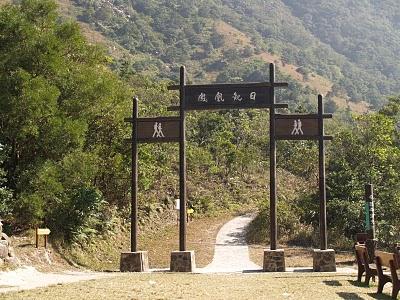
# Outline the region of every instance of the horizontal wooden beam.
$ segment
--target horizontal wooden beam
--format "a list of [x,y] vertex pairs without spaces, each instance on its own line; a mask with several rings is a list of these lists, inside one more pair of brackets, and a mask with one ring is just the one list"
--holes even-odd
[[[151,143],[155,144],[168,143],[177,143],[180,141],[179,138],[166,138],[160,139],[149,138],[145,139],[139,139],[138,138],[137,143]],[[134,141],[131,139],[124,139],[124,141],[128,143],[132,143]]]
[[[159,122],[176,121],[180,121],[180,118],[178,117],[151,117],[149,118],[139,118],[138,117],[137,122]],[[133,123],[134,119],[132,118],[125,118],[124,121],[127,122]],[[179,110],[179,107],[178,108]]]
[[[286,136],[276,136],[275,139],[278,140],[316,140],[316,141],[320,139],[320,136],[296,136],[288,135]],[[322,136],[323,140],[328,140],[326,141],[333,140],[333,136]]]
[[[243,107],[238,107],[234,105],[228,105],[222,106],[222,105],[219,107],[215,107],[211,108],[205,107],[199,107],[186,109],[184,109],[189,111],[206,110],[221,110],[240,109],[269,109],[272,107],[267,105],[263,106]],[[287,104],[281,103],[283,104],[276,104],[274,105],[275,109],[284,108],[288,108],[288,104]],[[180,107],[178,106],[171,106],[167,108],[167,111],[179,111]]]
[[[319,119],[321,115],[317,114],[276,114],[275,117],[277,119]],[[327,118],[331,118],[334,116],[331,114],[324,114],[321,116],[325,119]]]
[[[194,85],[186,85],[185,88],[201,88],[205,89],[210,88],[240,88],[247,87],[245,88],[258,87],[272,87],[281,88],[288,87],[288,83],[278,83],[262,82],[259,82],[255,83],[243,83],[221,84],[216,84]],[[179,90],[181,86],[179,85],[170,85],[172,86],[168,86],[168,90]]]

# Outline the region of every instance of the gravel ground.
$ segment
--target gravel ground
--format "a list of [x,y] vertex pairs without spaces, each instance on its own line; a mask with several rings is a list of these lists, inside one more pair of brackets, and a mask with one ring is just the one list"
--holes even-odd
[[33,289],[40,287],[65,283],[70,283],[80,281],[98,279],[113,275],[109,273],[80,272],[74,271],[43,273],[38,271],[33,267],[25,266],[15,270],[6,272],[0,272],[0,293],[4,293],[13,291]]

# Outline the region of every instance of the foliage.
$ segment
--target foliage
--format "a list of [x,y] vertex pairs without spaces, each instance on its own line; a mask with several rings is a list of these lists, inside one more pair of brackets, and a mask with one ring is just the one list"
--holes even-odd
[[[190,80],[208,80],[212,78],[219,82],[269,81],[268,64],[257,55],[266,51],[278,53],[285,62],[299,65],[298,72],[307,77],[315,73],[326,76],[334,83],[332,95],[347,93],[354,101],[364,99],[378,105],[382,95],[395,90],[393,83],[397,77],[396,65],[392,71],[385,67],[378,72],[377,61],[371,66],[374,76],[362,71],[366,64],[349,52],[330,46],[331,40],[324,36],[324,45],[314,37],[322,35],[324,27],[331,33],[337,32],[328,23],[316,29],[307,23],[313,11],[303,14],[300,10],[312,10],[307,4],[302,8],[292,1],[241,1],[123,1],[105,2],[78,0],[78,4],[83,7],[81,18],[96,27],[128,49],[133,54],[119,61],[112,61],[101,48],[85,41],[76,23],[60,22],[55,3],[49,0],[23,0],[20,4],[1,6],[0,11],[0,127],[0,215],[17,230],[43,224],[49,226],[60,239],[84,241],[94,234],[105,230],[110,222],[108,212],[118,210],[124,218],[129,218],[130,168],[130,148],[123,140],[130,136],[131,128],[122,121],[132,113],[131,98],[133,90],[140,100],[139,113],[143,117],[173,115],[167,108],[178,103],[177,94],[166,89],[170,82],[158,81],[147,73],[176,80],[179,64],[186,63],[196,72],[190,74]],[[340,111],[341,119],[331,127],[335,129],[335,138],[328,153],[328,215],[332,236],[344,235],[349,238],[355,233],[363,230],[363,189],[365,183],[373,182],[376,193],[376,215],[379,239],[385,243],[393,242],[399,230],[396,222],[400,208],[399,179],[399,133],[394,130],[394,124],[399,121],[400,99],[393,96],[379,112],[363,116],[353,116],[347,111],[341,111],[330,98],[328,105],[330,111]],[[269,113],[262,110],[241,111],[194,112],[187,115],[187,147],[189,204],[200,214],[210,214],[220,209],[231,209],[263,200],[258,220],[262,227],[268,224],[266,181]],[[315,192],[317,163],[316,146],[314,142],[278,142],[278,164],[285,180],[280,186],[278,210],[280,234],[290,240],[300,240],[315,243],[315,234],[318,224],[318,204]],[[139,145],[139,201],[141,221],[170,206],[179,193],[177,178],[178,149],[176,145]],[[278,72],[276,80],[289,82],[291,88],[277,92],[278,102],[289,102],[292,112],[315,112],[315,91]],[[216,20],[225,22],[246,33],[251,42],[223,40]],[[341,48],[351,42],[353,34],[347,33]],[[291,20],[285,24],[277,20],[278,16]],[[366,49],[362,54],[368,57],[372,50]],[[233,42],[234,46],[225,47],[228,42]]]
[[[12,210],[12,191],[8,188],[7,184],[6,173],[5,171],[2,167],[0,170],[0,214],[1,218],[7,220],[10,218]],[[6,152],[4,147],[0,145],[0,163],[3,164],[6,158]]]
[[124,133],[120,115],[123,111],[129,90],[107,68],[107,57],[99,47],[88,44],[84,39],[76,23],[58,23],[55,3],[51,1],[26,0],[17,5],[5,5],[0,10],[0,99],[1,106],[0,111],[1,120],[0,141],[8,151],[4,163],[8,187],[14,191],[14,199],[12,205],[13,219],[10,220],[17,229],[44,223],[57,231],[67,239],[71,238],[73,232],[86,226],[87,218],[96,217],[99,211],[98,205],[103,201],[103,194],[110,203],[118,201],[110,197],[104,183],[111,170],[107,166],[112,162],[116,162],[123,152],[116,151],[122,142],[116,138]]
[[[219,80],[234,79],[248,80],[244,68],[254,60],[261,59],[256,55],[267,52],[280,56],[284,63],[289,63],[298,66],[297,71],[308,79],[313,72],[333,81],[332,93],[347,96],[354,102],[364,100],[379,108],[385,100],[385,96],[399,92],[397,82],[400,78],[400,66],[396,59],[399,45],[398,20],[400,9],[399,3],[389,0],[361,4],[353,1],[346,1],[346,6],[340,1],[309,1],[305,3],[293,0],[254,1],[216,0],[195,1],[135,0],[101,1],[75,0],[76,5],[80,7],[82,12],[80,18],[134,54],[147,55],[152,58],[138,63],[130,63],[130,67],[139,72],[156,69],[160,78],[176,78],[173,71],[180,64],[187,64],[195,81],[204,80],[206,71],[214,71]],[[226,44],[226,38],[218,29],[222,22],[241,31],[250,41],[232,36]],[[238,69],[235,76],[226,76],[225,66]],[[295,103],[301,99],[294,98]],[[254,72],[255,78],[260,78]]]
[[[327,180],[328,192],[328,224],[333,231],[352,239],[357,232],[363,232],[365,227],[364,220],[364,184],[373,183],[375,191],[375,215],[378,238],[382,243],[389,244],[399,239],[399,228],[396,220],[400,206],[399,180],[400,154],[398,135],[395,131],[394,120],[398,108],[399,98],[392,98],[389,104],[378,113],[355,117],[353,126],[343,126],[337,134],[330,148],[330,157],[327,170],[328,176]],[[318,222],[318,204],[312,204],[311,198],[303,198],[302,202],[303,212],[302,221],[316,226]]]

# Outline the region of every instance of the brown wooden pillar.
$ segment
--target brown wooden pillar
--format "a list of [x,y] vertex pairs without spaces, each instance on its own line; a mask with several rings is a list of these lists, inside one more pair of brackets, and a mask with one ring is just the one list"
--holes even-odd
[[318,116],[319,138],[319,189],[320,211],[320,250],[327,250],[327,226],[326,203],[326,193],[325,158],[324,135],[324,115],[323,100],[322,95],[318,95],[318,112],[319,118]]
[[137,129],[138,107],[138,100],[136,97],[133,99],[132,122],[132,130],[131,167],[132,172],[131,177],[131,252],[138,252],[138,243],[137,239],[138,235],[138,210],[137,201],[138,179],[138,164],[137,141]]
[[186,251],[186,213],[186,152],[185,145],[186,147],[185,124],[185,99],[186,71],[183,65],[180,70],[180,133],[179,154],[180,166],[179,170],[180,186],[180,216],[179,239],[179,251]]
[[276,187],[276,151],[275,128],[275,93],[274,89],[275,77],[275,69],[274,64],[270,63],[270,81],[271,85],[270,92],[270,98],[272,102],[270,110],[270,250],[277,250],[277,220]]

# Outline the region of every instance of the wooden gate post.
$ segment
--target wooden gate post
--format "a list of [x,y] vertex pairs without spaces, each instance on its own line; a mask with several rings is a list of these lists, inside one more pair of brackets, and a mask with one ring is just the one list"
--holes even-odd
[[179,155],[180,165],[179,169],[180,187],[180,224],[179,247],[180,251],[186,251],[186,213],[186,147],[185,124],[185,95],[186,75],[186,71],[183,65],[180,70],[180,132]]
[[149,270],[148,255],[148,251],[138,251],[138,206],[137,201],[138,179],[138,156],[137,145],[138,141],[137,137],[138,132],[137,128],[138,110],[138,97],[133,97],[132,118],[125,120],[132,123],[131,155],[131,239],[130,252],[122,252],[120,259],[120,272],[145,272]]

